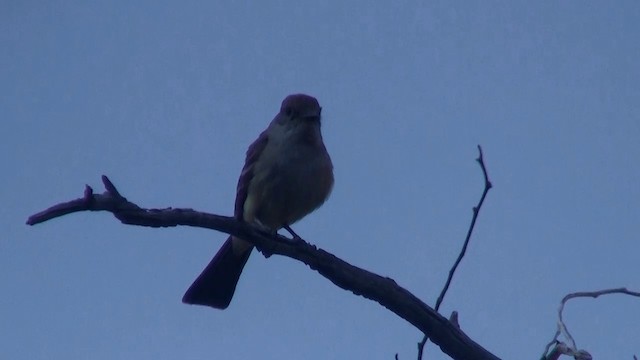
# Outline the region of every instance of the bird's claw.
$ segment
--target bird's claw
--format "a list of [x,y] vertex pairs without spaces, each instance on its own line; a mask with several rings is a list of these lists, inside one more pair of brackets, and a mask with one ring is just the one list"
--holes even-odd
[[292,236],[294,241],[301,241],[302,239],[299,235],[295,233],[292,228],[288,225],[284,225],[283,228],[289,232]]

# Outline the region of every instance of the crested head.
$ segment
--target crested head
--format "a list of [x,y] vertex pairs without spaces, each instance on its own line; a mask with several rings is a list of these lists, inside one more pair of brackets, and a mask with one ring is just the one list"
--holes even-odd
[[317,100],[311,96],[303,94],[294,94],[286,97],[283,101],[281,105],[280,113],[290,116],[301,117],[319,117],[321,112],[321,108]]

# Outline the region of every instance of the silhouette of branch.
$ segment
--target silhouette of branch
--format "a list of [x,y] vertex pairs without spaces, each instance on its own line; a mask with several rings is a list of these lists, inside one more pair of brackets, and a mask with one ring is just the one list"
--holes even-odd
[[[439,311],[439,309],[449,288],[454,275],[466,252],[469,243],[481,208],[488,192],[492,188],[492,184],[489,179],[486,167],[484,162],[482,149],[480,145],[478,145],[479,157],[475,160],[480,164],[484,179],[484,189],[478,204],[473,209],[473,214],[471,222],[467,232],[466,237],[461,250],[454,264],[450,270],[445,284],[436,302],[435,311]],[[424,348],[429,338],[428,334],[425,334],[422,340],[418,344],[418,360],[422,360]]]
[[103,175],[102,180],[106,190],[103,194],[95,194],[90,186],[86,186],[83,197],[53,206],[32,216],[27,220],[27,224],[33,225],[79,211],[109,211],[124,224],[154,227],[173,227],[182,225],[216,230],[239,237],[254,244],[258,250],[267,256],[274,254],[285,256],[301,261],[343,289],[377,302],[404,319],[429,336],[444,352],[454,359],[467,360],[498,359],[415,296],[392,280],[352,265],[323,250],[300,239],[291,239],[275,234],[271,234],[231,217],[210,214],[188,209],[145,209],[129,201],[121,195],[109,179]]
[[[616,288],[612,289],[607,289],[596,291],[570,293],[563,297],[558,312],[558,320],[557,329],[553,339],[547,345],[541,358],[543,360],[555,360],[561,355],[568,355],[581,360],[585,359],[590,360],[592,356],[585,350],[578,350],[576,343],[563,320],[563,312],[565,304],[573,298],[586,297],[596,298],[603,295],[614,294],[624,294],[636,297],[640,297],[640,292],[631,291],[624,288]],[[570,344],[565,344],[557,339],[562,333]]]

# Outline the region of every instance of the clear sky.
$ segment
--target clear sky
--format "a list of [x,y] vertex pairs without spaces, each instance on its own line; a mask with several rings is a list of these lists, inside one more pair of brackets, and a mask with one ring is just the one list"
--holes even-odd
[[[338,288],[303,265],[287,258],[252,255],[230,308],[224,311],[180,304],[183,293],[225,239],[225,234],[193,228],[155,229],[122,225],[106,213],[79,213],[31,228],[24,224],[27,216],[58,202],[80,197],[85,183],[102,192],[100,175],[107,173],[127,198],[145,207],[181,206],[230,216],[245,150],[278,111],[281,100],[290,93],[303,92],[316,96],[323,107],[323,134],[335,166],[336,186],[324,207],[293,226],[301,236],[351,263],[390,277],[433,306],[462,242],[483,184],[475,146],[481,143],[494,186],[482,211],[471,245],[441,310],[446,315],[459,310],[461,327],[480,344],[504,359],[538,358],[555,331],[557,303],[568,292],[623,286],[640,290],[640,4],[636,1],[369,2],[315,1],[230,2],[196,1],[166,2],[3,1],[0,5],[0,182],[3,204],[0,215],[0,359],[394,359],[414,359],[420,332],[382,307]],[[606,298],[577,300],[567,306],[565,317],[579,346],[601,359],[629,359],[640,352],[640,299],[615,295]],[[428,359],[447,359],[436,347],[428,346]]]

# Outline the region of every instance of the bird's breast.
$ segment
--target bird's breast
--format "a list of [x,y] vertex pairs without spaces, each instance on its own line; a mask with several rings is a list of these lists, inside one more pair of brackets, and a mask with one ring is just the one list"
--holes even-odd
[[323,144],[307,144],[291,141],[271,142],[266,146],[260,160],[256,162],[253,179],[249,188],[246,204],[245,213],[250,212],[252,216],[245,218],[253,218],[259,220],[262,224],[274,229],[278,229],[285,225],[292,224],[317,208],[327,199],[331,191],[333,184],[332,162]]

